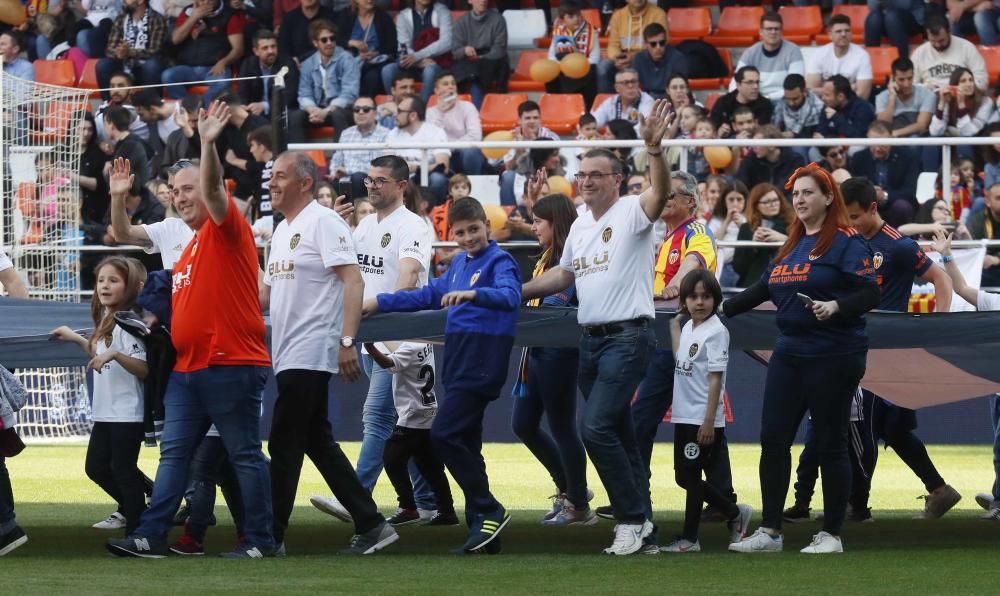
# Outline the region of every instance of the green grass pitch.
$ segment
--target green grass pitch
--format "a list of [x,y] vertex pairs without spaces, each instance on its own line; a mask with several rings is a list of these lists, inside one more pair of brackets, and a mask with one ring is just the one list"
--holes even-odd
[[[591,527],[543,528],[538,524],[553,488],[544,471],[523,446],[492,444],[485,449],[493,490],[513,514],[513,523],[503,535],[503,555],[460,557],[448,553],[463,541],[464,528],[402,527],[400,542],[372,557],[352,558],[335,555],[350,539],[351,527],[317,512],[308,503],[308,496],[327,492],[316,470],[306,463],[287,540],[288,558],[259,561],[223,561],[212,555],[232,546],[235,536],[221,497],[216,512],[221,524],[209,531],[206,557],[154,561],[114,559],[103,548],[104,539],[115,534],[93,530],[88,527],[113,511],[115,505],[83,474],[84,445],[32,446],[9,462],[20,521],[31,541],[0,561],[0,594],[356,594],[565,594],[596,593],[643,595],[650,594],[983,594],[996,593],[1000,578],[1000,524],[980,520],[974,494],[989,490],[993,480],[992,453],[988,447],[931,446],[929,451],[943,476],[964,495],[961,503],[941,521],[916,521],[909,519],[922,507],[920,481],[890,452],[882,451],[872,495],[875,524],[849,524],[844,531],[845,554],[811,558],[797,552],[819,528],[816,523],[786,526],[786,551],[780,554],[738,555],[725,551],[725,528],[720,524],[702,525],[702,554],[639,556],[612,559],[599,553],[611,540],[612,524],[605,521]],[[662,542],[679,532],[684,493],[673,483],[671,446],[661,442],[654,453],[653,492]],[[735,484],[741,500],[760,507],[757,467],[759,448],[751,444],[731,447]],[[396,504],[388,482],[383,478],[374,494],[382,510],[389,513]],[[141,467],[151,474],[155,469],[156,450],[143,449]],[[600,505],[608,502],[593,469],[588,476]],[[355,458],[359,444],[345,444],[349,457]]]

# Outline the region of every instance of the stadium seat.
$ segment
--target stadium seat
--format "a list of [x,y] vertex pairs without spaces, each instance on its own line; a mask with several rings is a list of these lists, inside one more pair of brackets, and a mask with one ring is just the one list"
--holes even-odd
[[376,105],[380,105],[389,102],[393,99],[391,95],[375,95],[375,101]]
[[717,100],[725,94],[723,93],[718,92],[714,93],[710,93],[706,98],[704,104],[706,112],[711,112],[712,109]]
[[[438,103],[438,99],[436,95],[431,95],[428,100],[427,105],[428,108],[434,106]],[[459,94],[458,99],[470,102],[472,101],[470,94]]]
[[480,116],[483,134],[488,134],[495,131],[512,129],[517,123],[517,106],[528,99],[527,95],[514,93],[508,94],[486,94],[480,112]]
[[76,87],[76,76],[73,63],[68,60],[35,60],[33,64],[35,69],[35,81],[38,83],[66,87]]
[[41,126],[42,131],[30,131],[30,137],[34,142],[51,143],[62,142],[66,140],[69,133],[69,125],[74,113],[86,109],[84,104],[65,101],[50,101],[45,107],[45,111]]
[[[584,19],[592,25],[598,32],[602,32],[602,25],[599,9],[586,8],[580,11]],[[551,31],[548,31],[545,36],[541,37],[536,40],[537,47],[542,48],[548,48],[551,44],[552,39],[551,35]],[[605,37],[599,37],[599,41],[602,47],[606,47],[608,39],[605,35]]]
[[559,135],[566,135],[574,132],[581,116],[585,113],[586,110],[582,94],[545,94],[540,97],[539,103],[541,110],[543,125]]
[[325,177],[328,167],[328,163],[325,150],[310,150],[305,152],[315,162],[317,167],[320,171],[320,178]]
[[[689,79],[689,87],[693,90],[713,90],[727,85],[729,80],[729,76],[725,77],[700,79]],[[716,50],[727,67],[727,72],[732,76],[733,63],[732,65],[731,53],[728,49],[716,47]]]
[[96,65],[99,59],[88,59],[85,64],[84,69],[78,83],[78,87],[82,89],[91,89],[95,90],[90,97],[93,98],[97,98],[101,95],[96,91],[99,87],[96,75]]
[[306,127],[306,137],[312,140],[316,140],[324,142],[332,142],[335,131],[334,127],[330,126],[324,126],[320,127]]
[[824,26],[822,16],[819,5],[803,6],[790,6],[786,5],[777,10],[783,21],[783,38],[798,45],[806,45],[810,44],[814,36],[823,32]]
[[922,172],[918,175],[916,190],[916,198],[918,203],[922,204],[932,199],[936,196],[936,191],[937,172]]
[[596,95],[590,111],[593,112],[605,101],[609,98],[614,96],[616,94],[610,93],[602,93]]
[[667,12],[669,37],[670,43],[675,44],[685,40],[699,40],[710,34],[712,23],[710,9],[703,7],[695,8],[672,8]]
[[541,92],[545,90],[544,84],[533,80],[530,75],[530,68],[532,63],[538,60],[544,60],[548,58],[548,54],[546,50],[533,49],[529,50],[525,50],[521,52],[512,75],[508,84],[509,91],[532,91]]
[[891,64],[898,56],[898,50],[894,47],[865,47],[871,58],[873,77],[873,84],[880,85],[886,81],[887,77],[891,77]]
[[508,38],[507,42],[508,48],[516,49],[521,48],[534,48],[537,39],[545,36],[548,32],[544,12],[538,8],[530,10],[506,10],[502,14],[507,26]]
[[1000,77],[1000,46],[985,46],[979,45],[978,49],[984,60],[989,77],[989,82],[990,86],[996,85]]
[[759,32],[759,20],[764,12],[763,7],[759,6],[744,7],[740,6],[730,6],[723,9],[720,15],[716,34],[703,38],[706,42],[717,47],[743,47],[751,45],[757,40]]
[[474,197],[485,205],[500,205],[499,188],[496,175],[475,175],[468,177],[470,181],[470,196]]
[[[844,14],[848,16],[851,20],[852,42],[858,44],[863,44],[864,40],[864,24],[869,12],[867,5],[849,5],[843,4],[833,6],[831,15]],[[830,43],[830,38],[824,31],[815,36],[815,41],[817,45],[822,45]]]

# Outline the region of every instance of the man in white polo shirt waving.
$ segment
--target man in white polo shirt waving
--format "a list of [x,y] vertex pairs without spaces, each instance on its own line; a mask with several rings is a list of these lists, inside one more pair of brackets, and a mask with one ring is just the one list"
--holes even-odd
[[637,446],[629,403],[644,374],[648,358],[654,347],[652,272],[654,263],[653,224],[660,216],[670,194],[671,183],[662,156],[661,141],[675,116],[667,100],[657,100],[648,118],[640,118],[640,128],[650,159],[651,187],[641,195],[618,196],[623,174],[622,164],[612,152],[597,148],[584,154],[577,177],[579,191],[589,210],[573,222],[559,266],[523,286],[523,299],[548,296],[576,284],[579,302],[578,319],[583,335],[580,341],[579,384],[586,401],[583,413],[583,441],[607,491],[617,520],[614,542],[604,553],[624,556],[645,550],[643,539],[652,533],[651,513],[644,502],[649,480]]

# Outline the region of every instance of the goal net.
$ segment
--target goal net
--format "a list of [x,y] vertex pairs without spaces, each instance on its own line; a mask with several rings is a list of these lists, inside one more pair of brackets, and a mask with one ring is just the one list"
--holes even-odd
[[[88,91],[37,83],[12,76],[4,71],[0,80],[0,136],[2,194],[0,198],[0,241],[22,276],[32,298],[62,301],[80,301],[80,248],[83,243],[80,218],[81,197],[79,184],[73,180],[79,170],[81,157],[80,130],[88,104]],[[81,367],[18,370],[17,375],[29,391],[29,402],[19,415],[18,430],[26,438],[68,438],[88,435],[91,427],[85,370]]]

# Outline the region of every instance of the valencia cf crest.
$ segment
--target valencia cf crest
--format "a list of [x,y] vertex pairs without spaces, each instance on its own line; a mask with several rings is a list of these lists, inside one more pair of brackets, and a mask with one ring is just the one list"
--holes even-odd
[[290,250],[294,250],[299,244],[301,240],[301,234],[297,233],[291,237],[289,246]]
[[668,261],[670,265],[676,264],[680,257],[680,251],[677,249],[672,249],[668,256]]
[[694,343],[690,346],[689,351],[689,358],[694,358],[697,353],[699,349],[699,345],[696,343]]
[[612,237],[613,232],[610,226],[604,229],[601,236],[602,241],[606,244],[609,242]]
[[380,244],[382,248],[386,248],[390,243],[392,238],[390,233],[385,233],[381,239],[381,240]]
[[700,446],[694,442],[690,442],[692,443],[687,443],[684,447],[683,453],[686,459],[691,460],[696,460],[700,455]]
[[884,259],[882,252],[876,252],[873,257],[873,264],[875,269],[879,269]]
[[469,283],[470,287],[475,285],[479,278],[481,274],[481,270],[476,270],[473,274],[470,279]]

